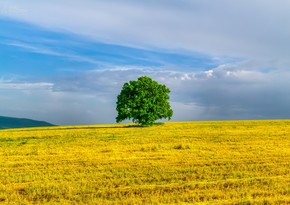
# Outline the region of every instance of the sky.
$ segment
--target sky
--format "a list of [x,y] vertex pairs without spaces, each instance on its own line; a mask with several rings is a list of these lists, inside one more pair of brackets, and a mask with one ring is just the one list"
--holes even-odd
[[124,83],[145,75],[165,85],[171,90],[170,103],[174,112],[173,121],[246,119],[281,119],[290,118],[290,11],[290,2],[283,0],[214,0],[149,0],[145,1],[127,0],[52,0],[48,1],[26,0],[0,0],[0,115],[36,119],[60,125],[115,123],[117,96],[120,92]]

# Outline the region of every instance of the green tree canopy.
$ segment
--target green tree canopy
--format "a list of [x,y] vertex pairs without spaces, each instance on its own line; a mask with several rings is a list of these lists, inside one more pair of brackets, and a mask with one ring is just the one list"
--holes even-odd
[[118,113],[116,118],[116,122],[118,123],[124,120],[128,119],[143,126],[152,125],[156,120],[164,118],[170,120],[173,114],[173,110],[172,110],[168,101],[170,97],[169,96],[170,90],[164,85],[160,84],[156,81],[152,80],[151,77],[143,76],[139,77],[137,81],[129,81],[129,83],[125,83],[120,93],[117,98],[117,105],[116,109]]

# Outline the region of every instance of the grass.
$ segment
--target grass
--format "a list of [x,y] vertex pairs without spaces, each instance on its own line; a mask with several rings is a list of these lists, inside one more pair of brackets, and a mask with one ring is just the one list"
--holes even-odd
[[103,125],[56,127],[4,130],[0,131],[0,204],[7,204],[290,204],[290,120],[266,120],[264,121],[215,121],[172,123],[165,123],[161,126],[145,127],[137,127],[125,125]]

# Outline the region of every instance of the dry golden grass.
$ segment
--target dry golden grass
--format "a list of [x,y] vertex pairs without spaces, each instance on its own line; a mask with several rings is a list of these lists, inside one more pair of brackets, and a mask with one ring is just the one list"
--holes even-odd
[[4,130],[0,131],[0,204],[7,204],[290,204],[290,121],[284,120],[275,120],[271,121],[231,121],[167,123],[163,125],[143,128],[124,125],[109,125],[66,127],[58,127]]

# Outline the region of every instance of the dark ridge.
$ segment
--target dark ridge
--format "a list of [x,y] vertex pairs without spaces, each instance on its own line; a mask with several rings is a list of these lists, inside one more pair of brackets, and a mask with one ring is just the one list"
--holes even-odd
[[0,116],[0,129],[17,128],[35,127],[46,126],[54,126],[53,124],[43,121],[39,121],[30,119],[20,118],[8,117]]

